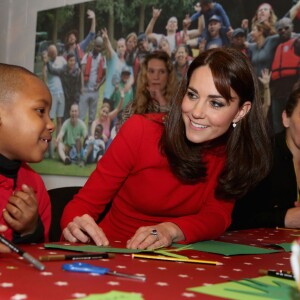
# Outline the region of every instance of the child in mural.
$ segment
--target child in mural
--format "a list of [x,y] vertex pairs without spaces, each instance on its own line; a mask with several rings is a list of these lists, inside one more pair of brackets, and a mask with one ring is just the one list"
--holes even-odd
[[111,128],[113,124],[113,122],[117,115],[120,111],[123,104],[124,98],[124,92],[125,91],[121,90],[121,99],[117,106],[117,107],[112,110],[109,102],[104,102],[101,107],[98,114],[98,118],[95,119],[92,124],[91,129],[92,136],[94,136],[96,126],[100,123],[103,127],[103,139],[105,143],[105,149],[107,149],[111,142],[112,141],[111,136]]
[[115,123],[111,130],[111,139],[113,140],[116,136],[120,129],[122,124],[122,112],[124,111],[120,111],[117,116],[115,120]]
[[98,124],[95,128],[95,132],[93,137],[89,137],[85,142],[85,145],[83,151],[83,160],[84,164],[89,163],[95,163],[101,159],[105,151],[105,144],[103,138],[103,128],[102,124]]
[[60,76],[64,94],[65,98],[65,104],[63,120],[64,122],[69,116],[69,114],[72,103],[79,103],[80,94],[81,86],[81,71],[76,62],[76,58],[75,53],[71,52],[66,55],[67,64],[59,68],[55,68],[52,62],[48,60],[47,56],[44,56],[44,60],[47,64],[47,69],[50,74]]
[[131,85],[129,88],[125,93],[125,87],[130,79],[131,73],[130,68],[127,66],[123,66],[121,73],[120,80],[119,78],[115,78],[114,77],[115,89],[110,99],[114,107],[118,105],[118,104],[121,100],[121,92],[123,89],[124,93],[124,99],[123,104],[121,108],[121,110],[125,108],[128,103],[133,100],[134,95],[133,94],[133,89]]
[[[16,243],[40,243],[48,240],[51,217],[50,199],[42,179],[27,163],[36,163],[41,161],[50,144],[55,127],[49,115],[52,103],[49,89],[37,76],[26,69],[18,66],[0,63],[0,182],[0,228],[2,236]],[[0,252],[8,252],[8,249],[0,244]]]

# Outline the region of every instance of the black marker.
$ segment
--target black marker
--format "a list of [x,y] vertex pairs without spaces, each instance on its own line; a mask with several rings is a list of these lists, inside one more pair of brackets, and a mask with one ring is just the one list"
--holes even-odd
[[295,280],[295,279],[292,272],[288,271],[284,271],[280,270],[281,271],[269,270],[259,270],[259,274],[264,275],[272,276],[273,277],[282,278],[286,279]]
[[55,261],[74,260],[84,260],[103,259],[110,258],[114,257],[114,254],[106,253],[95,253],[91,254],[85,253],[87,254],[68,255],[52,255],[40,256],[39,259],[41,261]]
[[0,236],[0,242],[7,246],[10,249],[17,254],[22,257],[30,263],[33,264],[34,267],[41,271],[45,269],[45,266],[36,259],[26,252],[21,249],[5,238],[1,235]]

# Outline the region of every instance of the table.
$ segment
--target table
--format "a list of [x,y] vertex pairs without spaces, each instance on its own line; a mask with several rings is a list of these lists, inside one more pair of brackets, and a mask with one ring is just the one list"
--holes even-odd
[[[103,266],[122,273],[139,274],[146,275],[147,279],[145,282],[108,275],[95,275],[84,273],[75,273],[62,270],[62,264],[71,261],[44,262],[46,269],[41,272],[13,253],[7,254],[0,254],[0,300],[16,300],[27,299],[32,300],[49,299],[78,299],[91,294],[107,293],[112,290],[140,293],[145,300],[160,299],[199,299],[210,300],[219,298],[185,290],[186,288],[246,278],[253,278],[259,276],[258,269],[269,269],[290,270],[290,253],[283,252],[259,255],[252,255],[224,256],[216,254],[187,250],[183,254],[198,259],[218,261],[223,262],[222,266],[151,260],[132,258],[130,254],[118,254],[112,259],[93,260],[85,261],[94,265]],[[227,232],[218,240],[229,242],[258,246],[268,243],[276,243],[291,242],[296,239],[300,231],[294,230],[268,229],[261,228],[257,229]],[[36,257],[41,255],[58,254],[72,254],[68,251],[52,249],[45,249],[41,243],[36,245],[21,245],[23,249]]]

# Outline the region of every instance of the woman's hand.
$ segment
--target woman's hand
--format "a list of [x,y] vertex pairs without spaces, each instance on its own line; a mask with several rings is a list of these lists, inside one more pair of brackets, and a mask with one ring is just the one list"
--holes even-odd
[[150,94],[151,98],[155,100],[162,106],[166,105],[166,101],[164,95],[163,96],[164,91],[162,91],[160,85],[158,84],[152,84],[152,85],[147,87],[147,89]]
[[72,222],[69,223],[66,228],[64,228],[62,233],[65,240],[75,243],[76,242],[88,243],[92,240],[97,246],[105,246],[109,245],[109,241],[103,231],[96,223],[94,219],[90,215],[85,214],[85,215],[79,217],[75,217]]
[[140,227],[136,232],[132,238],[127,242],[127,248],[134,249],[146,249],[151,250],[159,248],[166,247],[170,246],[173,242],[180,241],[185,239],[184,235],[180,228],[175,224],[170,222],[160,223],[161,224],[145,227]]

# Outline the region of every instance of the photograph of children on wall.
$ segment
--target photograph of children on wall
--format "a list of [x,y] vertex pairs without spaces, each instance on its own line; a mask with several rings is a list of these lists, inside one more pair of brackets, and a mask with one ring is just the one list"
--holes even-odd
[[[172,101],[172,97],[183,78],[191,61],[202,51],[216,47],[236,47],[245,54],[245,58],[250,60],[259,79],[264,112],[274,133],[282,130],[281,114],[291,90],[299,84],[300,56],[300,0],[287,1],[275,0],[271,2],[238,0],[226,1],[201,0],[121,1],[94,0],[74,5],[65,6],[38,12],[37,20],[34,72],[47,84],[52,96],[52,105],[50,116],[57,127],[43,162],[31,166],[41,174],[53,174],[73,176],[88,176],[94,169],[97,163],[103,156],[124,122],[134,113],[168,112]],[[159,64],[159,72],[154,66]]]

